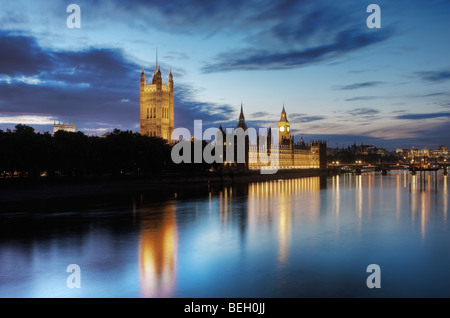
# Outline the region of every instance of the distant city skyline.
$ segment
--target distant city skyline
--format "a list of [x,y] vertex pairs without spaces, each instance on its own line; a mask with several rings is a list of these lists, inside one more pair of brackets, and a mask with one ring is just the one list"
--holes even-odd
[[76,1],[81,9],[81,28],[69,29],[66,24],[68,2],[22,1],[2,1],[0,20],[0,130],[11,129],[19,123],[33,126],[37,132],[52,131],[53,121],[77,122],[77,131],[100,135],[116,128],[139,132],[139,83],[142,67],[150,74],[154,71],[157,47],[160,70],[167,75],[172,68],[174,82],[175,127],[193,128],[194,120],[202,119],[204,129],[211,127],[235,127],[242,102],[248,127],[276,127],[281,107],[285,105],[292,131],[296,138],[326,140],[329,147],[345,147],[352,144],[371,144],[391,150],[410,147],[436,149],[441,145],[450,145],[449,123],[450,111],[450,62],[448,55],[450,48],[447,32],[450,28],[450,3],[446,1],[376,1],[381,9],[381,29],[368,29],[366,7],[374,1],[333,2],[329,1],[207,1],[203,0],[159,2],[129,1]]

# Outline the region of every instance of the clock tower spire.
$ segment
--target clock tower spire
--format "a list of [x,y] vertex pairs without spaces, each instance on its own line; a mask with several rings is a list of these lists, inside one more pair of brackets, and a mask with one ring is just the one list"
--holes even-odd
[[284,140],[289,140],[290,138],[290,124],[287,118],[285,108],[283,102],[283,108],[282,110],[280,119],[278,123],[279,144],[281,145],[282,144]]

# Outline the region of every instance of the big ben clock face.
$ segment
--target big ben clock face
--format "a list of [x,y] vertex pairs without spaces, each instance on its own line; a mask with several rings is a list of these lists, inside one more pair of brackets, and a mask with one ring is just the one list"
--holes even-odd
[[290,130],[289,126],[288,128],[287,126],[287,132],[291,131]]
[[285,128],[284,127],[280,127],[280,132],[284,132]]

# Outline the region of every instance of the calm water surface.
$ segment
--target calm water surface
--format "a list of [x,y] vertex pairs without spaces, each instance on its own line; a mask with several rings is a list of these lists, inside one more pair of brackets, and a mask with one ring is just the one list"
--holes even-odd
[[[0,297],[450,297],[450,234],[448,222],[448,176],[430,174],[422,179],[399,170],[386,176],[371,174],[359,176],[347,175],[325,178],[317,177],[274,181],[229,187],[210,188],[195,196],[188,192],[178,191],[162,195],[155,202],[153,193],[131,194],[95,201],[81,200],[32,206],[25,211],[2,211],[0,227]],[[378,264],[381,269],[381,289],[369,289],[366,285],[368,264]],[[68,264],[78,264],[81,269],[81,288],[67,288]]]

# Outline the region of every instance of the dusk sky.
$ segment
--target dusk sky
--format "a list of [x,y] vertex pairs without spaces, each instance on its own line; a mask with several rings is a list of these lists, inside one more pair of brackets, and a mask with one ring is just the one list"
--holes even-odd
[[[444,144],[450,147],[450,1],[331,1],[197,0],[145,1],[141,0],[115,1],[92,0],[86,1],[1,1],[0,22],[0,129],[12,128],[20,123],[32,126],[39,132],[52,131],[53,121],[75,122],[78,131],[100,135],[115,129],[139,131],[139,79],[143,67],[149,80],[155,67],[156,47],[163,78],[166,83],[170,68],[174,77],[175,127],[186,127],[193,133],[193,120],[203,120],[203,128],[236,126],[242,102],[248,127],[276,127],[284,104],[296,140],[324,139],[332,147],[363,143],[391,149],[417,147],[435,149]],[[381,7],[381,28],[368,29],[366,7],[373,2]],[[68,29],[66,8],[73,2],[81,7],[81,28]]]

